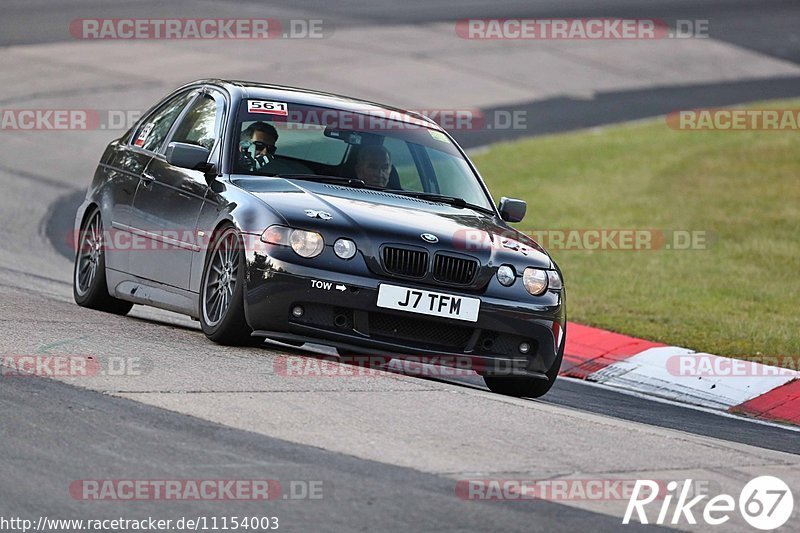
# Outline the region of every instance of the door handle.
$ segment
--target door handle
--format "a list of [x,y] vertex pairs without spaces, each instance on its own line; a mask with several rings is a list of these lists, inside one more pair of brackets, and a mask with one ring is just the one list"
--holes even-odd
[[141,174],[142,178],[146,181],[151,182],[155,180],[155,177],[151,174],[150,174],[146,171]]

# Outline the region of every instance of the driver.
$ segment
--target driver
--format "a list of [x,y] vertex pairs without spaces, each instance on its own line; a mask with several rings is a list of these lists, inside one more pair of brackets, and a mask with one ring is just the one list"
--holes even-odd
[[356,178],[364,181],[367,185],[375,187],[386,187],[388,184],[392,166],[391,152],[382,145],[364,145],[360,149],[357,155],[355,170]]
[[252,160],[249,165],[253,171],[262,169],[271,162],[274,158],[278,136],[277,130],[273,125],[259,121],[252,124],[245,129],[242,133],[242,141],[240,144],[240,151],[243,155],[243,160]]
[[240,147],[240,163],[247,170],[251,172],[263,172],[271,174],[311,174],[311,170],[299,163],[282,159],[277,159],[275,155],[277,148],[278,132],[274,126],[266,122],[259,121],[251,124],[242,132]]

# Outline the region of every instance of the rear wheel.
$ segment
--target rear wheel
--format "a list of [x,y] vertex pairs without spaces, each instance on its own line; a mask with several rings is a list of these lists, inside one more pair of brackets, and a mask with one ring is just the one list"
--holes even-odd
[[257,345],[262,343],[263,339],[251,336],[252,331],[246,322],[244,310],[244,282],[245,260],[241,238],[238,231],[233,226],[226,226],[219,230],[212,241],[212,245],[206,259],[200,294],[200,321],[202,329],[208,338],[217,343],[228,345]]
[[552,366],[546,373],[548,380],[524,377],[512,377],[484,376],[484,380],[487,386],[492,392],[508,396],[537,398],[543,396],[551,389],[557,378],[562,363],[565,341],[562,341],[562,345]]
[[111,296],[108,289],[105,270],[105,255],[102,220],[100,210],[95,208],[86,217],[79,234],[73,274],[73,294],[75,302],[81,306],[115,314],[124,315],[128,313],[134,304]]

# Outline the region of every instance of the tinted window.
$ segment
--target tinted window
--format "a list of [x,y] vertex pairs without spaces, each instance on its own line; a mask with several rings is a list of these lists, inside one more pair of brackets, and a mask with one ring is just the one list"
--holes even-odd
[[217,123],[218,105],[212,96],[206,94],[198,98],[190,107],[176,131],[171,141],[198,145],[206,148],[212,151],[217,135]]
[[176,119],[194,93],[190,92],[186,92],[172,98],[163,104],[142,123],[133,136],[133,144],[146,150],[157,151],[160,147]]
[[[347,147],[344,143],[324,136],[324,127],[317,125],[305,125],[301,128],[285,123],[274,123],[278,136],[276,155],[289,157],[336,166],[342,162]],[[245,123],[243,127],[249,126],[250,123]]]
[[433,167],[438,185],[441,194],[459,197],[464,196],[467,201],[474,202],[478,202],[483,195],[478,193],[478,187],[473,188],[474,190],[465,191],[462,175],[471,171],[467,163],[463,159],[453,157],[441,151],[430,149],[425,149]]
[[384,139],[383,146],[390,152],[392,162],[398,174],[401,189],[412,191],[422,191],[423,187],[418,170],[408,146],[402,139],[388,137]]

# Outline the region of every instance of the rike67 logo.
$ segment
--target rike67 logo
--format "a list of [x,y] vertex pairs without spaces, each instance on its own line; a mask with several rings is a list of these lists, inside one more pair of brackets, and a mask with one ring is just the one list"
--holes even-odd
[[[660,525],[668,524],[677,525],[683,522],[694,526],[697,522],[696,512],[706,524],[714,526],[721,525],[729,521],[737,506],[737,502],[732,495],[722,494],[713,497],[701,504],[709,496],[705,493],[689,499],[689,492],[693,483],[691,479],[686,479],[681,487],[675,480],[667,484],[667,495],[661,499],[657,517],[653,523]],[[779,478],[771,476],[760,476],[748,482],[744,487],[738,497],[738,511],[749,525],[760,530],[773,530],[785,524],[792,515],[794,501],[792,492],[788,485]],[[649,524],[652,516],[648,517],[645,507],[656,500],[658,493],[658,483],[650,480],[637,480],[627,506],[622,524],[629,524],[635,511],[638,521],[642,524]],[[671,508],[675,499],[675,507]]]

